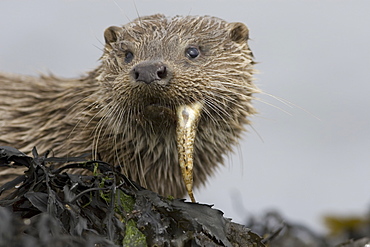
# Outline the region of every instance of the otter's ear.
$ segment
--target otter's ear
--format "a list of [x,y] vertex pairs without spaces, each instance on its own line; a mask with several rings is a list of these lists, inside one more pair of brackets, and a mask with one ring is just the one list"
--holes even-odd
[[121,33],[123,29],[123,28],[115,26],[112,26],[108,28],[104,31],[104,37],[106,45],[111,47],[111,43],[113,43],[117,41],[118,39],[119,33]]
[[229,32],[230,38],[234,41],[238,43],[242,43],[245,42],[249,39],[249,30],[245,24],[239,22],[235,22],[233,23],[229,23]]

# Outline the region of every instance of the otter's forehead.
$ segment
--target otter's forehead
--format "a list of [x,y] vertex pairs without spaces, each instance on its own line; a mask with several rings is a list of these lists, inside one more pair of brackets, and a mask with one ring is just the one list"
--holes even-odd
[[136,40],[142,40],[143,38],[151,40],[170,38],[174,36],[180,37],[184,40],[191,39],[198,37],[210,37],[225,36],[227,22],[217,17],[205,16],[182,16],[168,17],[158,14],[149,16],[138,18],[131,22],[123,26],[123,27],[130,36]]

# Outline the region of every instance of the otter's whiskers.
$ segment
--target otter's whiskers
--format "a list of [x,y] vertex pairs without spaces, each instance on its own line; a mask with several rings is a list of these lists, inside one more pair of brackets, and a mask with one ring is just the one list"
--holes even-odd
[[181,170],[186,189],[190,198],[192,202],[196,202],[193,193],[193,162],[194,142],[197,130],[197,127],[201,113],[202,107],[202,103],[198,102],[194,103],[189,105],[182,105],[177,108],[177,127],[176,131],[177,139],[177,144],[179,159],[179,163]]

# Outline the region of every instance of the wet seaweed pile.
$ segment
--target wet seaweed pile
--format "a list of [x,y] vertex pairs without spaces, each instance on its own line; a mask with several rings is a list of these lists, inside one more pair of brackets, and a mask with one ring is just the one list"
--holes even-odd
[[0,187],[0,246],[15,246],[19,247],[48,246],[58,247],[107,246],[232,246],[317,247],[335,246],[342,247],[370,247],[370,239],[365,237],[370,235],[370,219],[365,217],[361,220],[330,218],[330,222],[337,236],[331,237],[317,234],[303,225],[288,222],[276,212],[270,212],[263,216],[250,217],[246,224],[253,232],[244,226],[232,222],[224,217],[222,212],[204,204],[186,202],[180,199],[164,198],[153,192],[145,189],[118,172],[109,164],[99,161],[86,161],[85,157],[63,158],[51,157],[47,154],[40,156],[34,148],[32,158],[11,147],[0,147],[0,167],[6,166],[10,169],[25,169],[25,173]]
[[[27,156],[21,152],[11,147],[0,147],[0,166],[9,166],[8,170],[16,167],[28,167],[24,174],[0,187],[0,216],[1,220],[0,229],[0,246],[161,246],[264,246],[263,241],[259,236],[243,226],[232,222],[224,217],[222,212],[204,204],[190,203],[177,199],[160,197],[155,193],[141,187],[118,172],[108,164],[100,161],[86,161],[83,157],[71,158],[64,158],[48,157],[48,153],[41,157],[34,148],[32,157]],[[92,175],[79,175],[88,172]]]

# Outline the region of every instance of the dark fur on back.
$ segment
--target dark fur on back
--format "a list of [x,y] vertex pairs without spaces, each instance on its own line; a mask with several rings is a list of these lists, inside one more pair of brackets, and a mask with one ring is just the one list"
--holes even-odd
[[[185,188],[180,173],[176,143],[176,120],[174,112],[177,106],[199,101],[204,103],[195,142],[194,165],[194,186],[203,184],[208,176],[212,174],[217,166],[223,162],[223,155],[232,150],[244,128],[249,122],[248,117],[256,112],[251,104],[252,94],[259,91],[253,84],[253,57],[247,43],[248,29],[242,23],[228,23],[216,17],[179,17],[168,18],[162,15],[154,15],[140,18],[121,27],[109,27],[105,33],[106,43],[100,66],[83,78],[69,80],[48,76],[34,77],[5,74],[0,75],[0,145],[13,146],[24,151],[30,151],[34,145],[41,152],[51,149],[56,156],[79,155],[90,152],[92,158],[99,158],[114,165],[121,165],[123,173],[147,187],[164,195],[184,196]],[[135,66],[145,61],[166,63],[168,83],[139,83],[134,80],[132,71]],[[201,54],[195,59],[189,59],[184,52],[189,47],[197,47]],[[127,59],[129,52],[133,55],[133,59]]]

